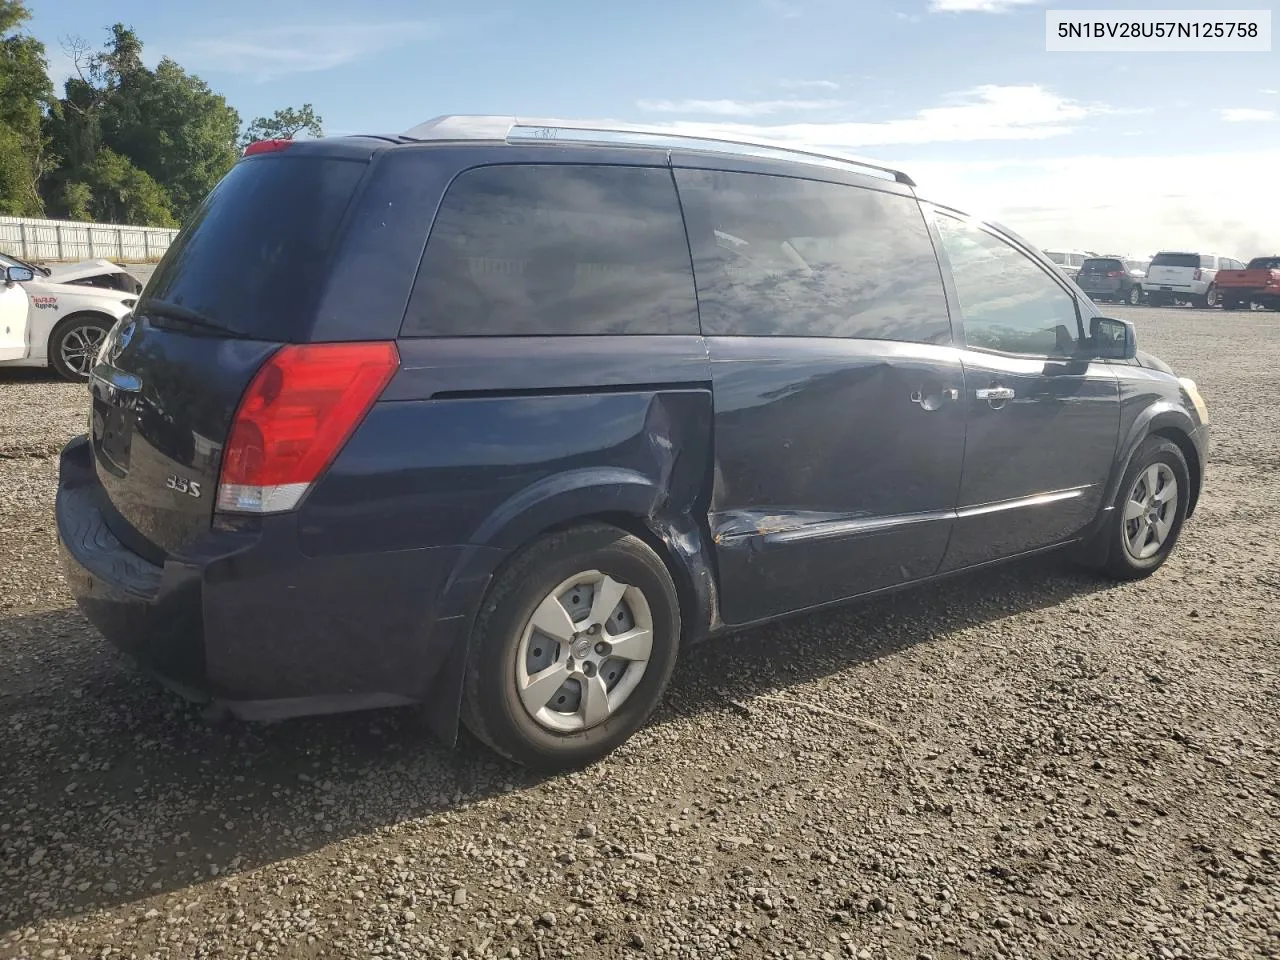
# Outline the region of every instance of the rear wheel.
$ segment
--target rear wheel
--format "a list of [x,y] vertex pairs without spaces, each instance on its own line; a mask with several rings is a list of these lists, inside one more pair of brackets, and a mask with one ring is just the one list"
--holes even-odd
[[50,336],[48,357],[50,365],[61,378],[72,382],[82,382],[87,381],[99,350],[114,322],[111,318],[97,314],[83,314],[68,317],[59,322]]
[[1166,438],[1153,436],[1147,438],[1136,451],[1122,481],[1114,508],[1105,528],[1100,534],[1103,540],[1093,566],[1117,579],[1132,580],[1149,576],[1167,560],[1176,545],[1185,517],[1190,495],[1190,477],[1185,457],[1178,446]]
[[678,599],[673,579],[660,557],[643,541],[612,526],[593,524],[544,536],[517,555],[491,586],[473,633],[465,687],[462,720],[471,732],[495,750],[518,763],[540,770],[569,769],[596,761],[624,742],[651,716],[666,686],[677,657],[681,628]]
[[1202,308],[1212,308],[1217,306],[1219,298],[1217,289],[1215,285],[1211,284],[1203,295],[1195,299],[1195,306]]
[[1134,306],[1142,304],[1142,290],[1140,286],[1134,285],[1130,290],[1126,299],[1127,303]]

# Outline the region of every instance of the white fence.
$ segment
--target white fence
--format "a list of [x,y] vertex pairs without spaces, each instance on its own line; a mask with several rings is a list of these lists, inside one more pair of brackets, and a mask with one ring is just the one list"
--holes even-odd
[[58,260],[106,259],[121,262],[145,262],[159,260],[179,231],[174,229],[0,216],[0,251],[34,262]]

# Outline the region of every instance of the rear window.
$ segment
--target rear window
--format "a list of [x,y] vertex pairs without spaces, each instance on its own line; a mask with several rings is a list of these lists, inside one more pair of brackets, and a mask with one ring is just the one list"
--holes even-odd
[[1046,251],[1046,256],[1054,263],[1060,265],[1067,265],[1067,255],[1063,253]]
[[288,341],[304,337],[321,294],[330,256],[336,244],[338,228],[367,164],[342,158],[270,156],[240,161],[216,186],[169,249],[149,283],[138,312],[145,313],[148,301],[163,301],[194,312],[237,335],[257,339]]
[[1255,258],[1248,263],[1248,269],[1280,269],[1280,257],[1264,257],[1260,258]]
[[1179,267],[1196,269],[1201,267],[1201,258],[1198,254],[1180,253],[1159,253],[1151,261],[1150,267]]
[[668,168],[530,164],[484,166],[462,173],[448,189],[433,226],[402,329],[402,336],[670,335],[698,333],[697,303],[687,240],[675,188]]
[[1124,265],[1119,259],[1099,258],[1086,260],[1083,264],[1081,270],[1086,273],[1105,273],[1120,270],[1126,270]]

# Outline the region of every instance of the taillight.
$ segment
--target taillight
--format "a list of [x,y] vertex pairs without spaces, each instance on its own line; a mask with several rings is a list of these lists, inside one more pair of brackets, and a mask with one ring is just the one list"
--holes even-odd
[[400,364],[395,342],[286,345],[274,354],[257,373],[240,401],[223,454],[217,494],[217,508],[222,511],[260,514],[291,510],[296,507],[312,484],[323,473],[381,393]]
[[1193,280],[1197,281],[1201,280],[1202,276],[1202,271],[1200,268],[1196,268],[1193,275]]
[[1106,275],[1113,278],[1117,277],[1121,277],[1125,274],[1121,271],[1111,271]]
[[247,157],[257,154],[282,151],[293,145],[294,141],[290,139],[267,139],[250,143],[243,149],[242,156]]

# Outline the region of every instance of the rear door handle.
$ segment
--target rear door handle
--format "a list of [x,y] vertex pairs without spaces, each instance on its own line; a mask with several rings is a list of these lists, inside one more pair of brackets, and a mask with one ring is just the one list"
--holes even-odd
[[1013,399],[1015,395],[1014,389],[1005,387],[993,387],[991,388],[980,388],[976,390],[976,395],[977,399],[992,401],[1000,401]]

